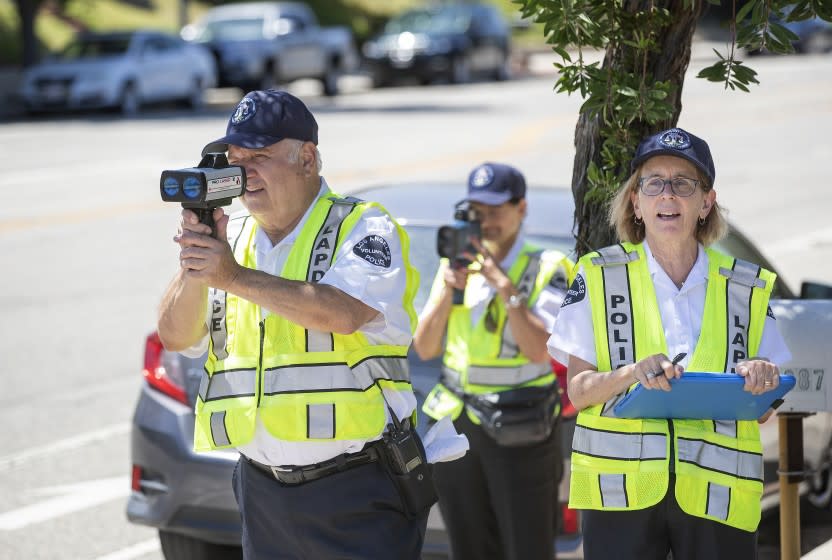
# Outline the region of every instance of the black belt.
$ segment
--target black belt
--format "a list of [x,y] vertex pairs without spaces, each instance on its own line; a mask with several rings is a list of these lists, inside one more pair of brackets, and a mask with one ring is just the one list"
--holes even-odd
[[376,446],[381,442],[373,442],[360,452],[351,454],[343,454],[329,460],[313,465],[294,467],[277,467],[263,464],[244,456],[243,457],[249,464],[286,485],[298,485],[309,482],[343,471],[379,460],[379,452]]

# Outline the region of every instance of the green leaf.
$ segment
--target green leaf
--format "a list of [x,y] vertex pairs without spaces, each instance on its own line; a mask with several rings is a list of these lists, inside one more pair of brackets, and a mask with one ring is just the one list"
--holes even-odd
[[750,0],[737,12],[736,17],[736,21],[740,22],[744,20],[748,14],[759,2],[758,0]]

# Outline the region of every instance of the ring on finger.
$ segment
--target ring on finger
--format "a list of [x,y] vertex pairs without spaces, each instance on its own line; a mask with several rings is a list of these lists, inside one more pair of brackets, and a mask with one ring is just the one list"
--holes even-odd
[[649,379],[653,379],[661,375],[664,372],[650,372],[646,374],[646,378]]
[[770,379],[766,379],[763,386],[770,387],[773,385],[773,381]]

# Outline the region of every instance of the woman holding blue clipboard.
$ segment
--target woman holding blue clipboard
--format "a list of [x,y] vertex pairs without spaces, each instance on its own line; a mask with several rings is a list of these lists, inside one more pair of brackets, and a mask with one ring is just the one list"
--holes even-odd
[[735,373],[745,377],[745,390],[757,395],[776,389],[779,383],[779,364],[791,359],[767,302],[776,278],[774,273],[709,248],[727,229],[714,189],[715,168],[706,141],[675,127],[642,140],[631,165],[632,174],[611,204],[610,219],[623,242],[583,256],[548,345],[553,357],[568,364],[569,396],[579,413],[573,442],[570,507],[582,510],[585,559],[665,560],[672,550],[674,560],[717,559],[755,559],[763,475],[762,449],[757,420],[619,418],[612,409],[638,383],[648,390],[671,391],[670,380],[682,377],[684,371]]

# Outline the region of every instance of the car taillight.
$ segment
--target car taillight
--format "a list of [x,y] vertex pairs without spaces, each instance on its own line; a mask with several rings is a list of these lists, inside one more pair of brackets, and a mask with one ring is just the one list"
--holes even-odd
[[552,366],[562,392],[561,405],[562,403],[562,416],[567,418],[576,416],[577,412],[570,400],[568,396],[567,385],[567,367],[552,358],[551,361]]
[[561,525],[564,534],[576,534],[578,531],[578,510],[570,509],[565,503],[562,507],[561,516]]
[[151,387],[180,402],[187,405],[188,401],[184,385],[170,375],[165,366],[163,359],[165,351],[157,332],[155,332],[147,336],[145,347],[145,353],[143,375]]
[[132,465],[131,482],[131,489],[137,492],[141,492],[141,487],[142,469],[137,465]]

